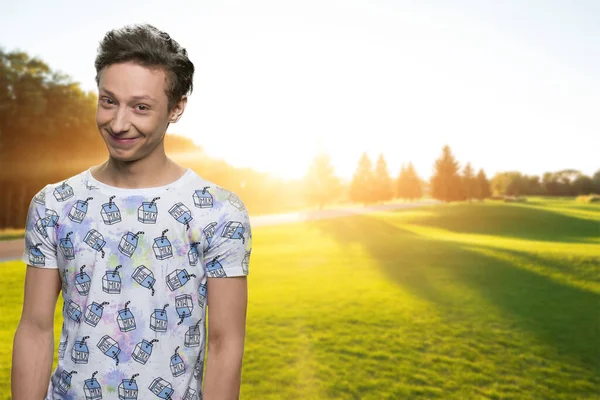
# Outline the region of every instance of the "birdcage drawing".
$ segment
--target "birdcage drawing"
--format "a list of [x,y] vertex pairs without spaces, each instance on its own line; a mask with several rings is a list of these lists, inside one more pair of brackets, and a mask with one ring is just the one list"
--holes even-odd
[[154,296],[155,290],[154,289],[155,279],[152,272],[148,268],[143,265],[139,265],[136,269],[132,275],[133,280],[142,286],[146,288],[151,289],[152,293],[152,296]]
[[118,325],[121,332],[128,332],[136,329],[135,319],[131,311],[128,307],[131,301],[127,301],[125,305],[124,309],[119,310],[117,318]]
[[180,318],[179,325],[183,322],[185,318],[190,317],[193,309],[193,301],[191,295],[187,294],[177,296],[175,299],[176,305],[176,310]]
[[84,265],[80,268],[80,272],[76,274],[75,279],[75,284],[76,288],[80,295],[85,296],[89,293],[90,287],[91,278],[87,273],[83,271],[86,266]]
[[100,385],[98,381],[95,377],[99,371],[95,371],[92,375],[91,379],[84,380],[84,393],[86,400],[98,400],[102,399],[102,390]]
[[190,249],[188,252],[188,256],[189,266],[193,266],[197,265],[199,258],[199,252],[197,246],[201,244],[201,242],[194,242],[190,244]]
[[200,400],[197,394],[197,391],[189,387],[186,390],[186,391],[182,400]]
[[74,233],[72,232],[68,232],[65,238],[60,239],[59,242],[59,246],[64,257],[68,260],[72,260],[75,259],[73,242],[71,241],[70,236]]
[[76,364],[87,364],[89,360],[89,350],[87,345],[85,341],[90,338],[88,336],[84,336],[81,341],[75,341],[72,349],[71,356],[71,360]]
[[79,200],[72,206],[68,216],[70,220],[76,223],[81,223],[85,217],[87,213],[88,209],[88,202],[94,198],[88,197],[85,201]]
[[100,305],[96,302],[91,302],[93,303],[87,306],[86,311],[84,318],[84,322],[92,327],[96,327],[98,323],[101,319],[103,314],[104,306],[110,304],[107,302],[102,302]]
[[248,275],[249,271],[249,266],[251,254],[251,250],[246,252],[241,264],[243,272],[246,275]]
[[39,243],[29,247],[29,263],[32,265],[45,265],[45,257],[41,250],[39,248],[42,244],[43,243]]
[[181,270],[177,269],[172,272],[167,276],[166,281],[167,285],[172,292],[179,288],[185,285],[192,277],[196,277],[196,274],[188,274],[187,270]]
[[169,305],[167,304],[161,309],[155,309],[151,316],[150,323],[150,328],[157,332],[166,332],[168,325],[168,319],[166,309]]
[[100,340],[97,345],[101,352],[107,356],[115,360],[117,366],[119,363],[118,356],[121,351],[119,345],[113,338],[108,335],[104,335]]
[[102,253],[102,259],[105,255],[103,248],[106,243],[103,236],[95,229],[91,229],[84,237],[84,242],[90,246],[93,249]]
[[200,346],[201,338],[201,334],[200,327],[201,319],[194,325],[190,326],[188,330],[185,335],[184,341],[184,345],[191,348]]
[[245,239],[243,235],[245,231],[245,229],[241,222],[234,221],[230,221],[225,224],[221,236],[225,238],[234,239],[241,239],[245,244]]
[[188,225],[193,218],[190,210],[182,202],[178,202],[169,209],[169,213],[173,216],[175,220],[181,223],[186,226],[186,230],[188,230],[190,226]]
[[108,203],[103,204],[101,210],[101,215],[103,220],[106,225],[112,225],[121,222],[121,213],[118,207],[113,201],[116,196],[111,196]]
[[136,233],[130,232],[124,234],[120,241],[118,248],[121,253],[130,258],[131,258],[133,254],[137,248],[138,244],[138,239],[140,235],[144,234],[144,232],[140,231]]
[[210,222],[203,230],[204,236],[206,237],[208,245],[210,245],[215,234],[217,226],[217,222]]
[[154,239],[153,250],[155,255],[158,260],[163,260],[168,258],[173,257],[172,246],[165,234],[168,232],[168,228],[162,232],[161,236]]
[[66,182],[68,181],[64,181],[63,183],[55,188],[53,193],[56,200],[61,202],[70,199],[74,194],[73,188]]
[[193,196],[193,201],[195,206],[199,208],[213,208],[213,195],[207,190],[211,187],[207,186],[200,190],[195,190]]
[[148,202],[142,202],[142,205],[138,209],[138,221],[145,224],[155,224],[157,220],[158,215],[158,211],[156,201],[160,199],[160,197],[152,198],[152,201]]
[[170,367],[173,377],[176,377],[181,375],[185,373],[185,365],[183,360],[179,354],[178,353],[179,347],[180,346],[176,347],[174,355],[171,356]]
[[203,307],[206,299],[207,291],[207,287],[206,283],[200,283],[200,285],[198,287],[198,303],[200,307]]
[[228,201],[236,208],[241,211],[243,211],[245,208],[244,204],[238,196],[231,192],[230,193],[228,197]]
[[135,378],[140,374],[135,374],[129,379],[123,379],[121,383],[118,388],[118,394],[119,400],[138,400],[138,387]]
[[102,281],[102,285],[103,291],[109,294],[119,294],[121,291],[121,279],[120,274],[118,271],[123,265],[119,265],[113,270],[108,270],[103,277]]
[[207,275],[210,277],[226,277],[226,274],[221,264],[218,259],[220,257],[216,256],[209,262],[208,263],[206,267],[207,269]]
[[158,398],[165,399],[170,399],[174,392],[171,384],[162,378],[158,377],[153,380],[149,386],[150,391],[155,394]]
[[82,314],[80,306],[71,300],[69,300],[66,304],[66,313],[69,318],[74,321],[79,323],[81,318],[81,314]]
[[141,342],[137,343],[132,354],[132,358],[139,363],[145,365],[149,359],[152,353],[153,348],[153,344],[160,341],[157,339],[153,339],[150,341],[148,341],[143,338]]
[[56,378],[54,386],[62,393],[64,394],[68,394],[67,393],[71,387],[72,375],[77,374],[77,371],[72,371],[68,372],[67,370],[63,370],[57,380]]

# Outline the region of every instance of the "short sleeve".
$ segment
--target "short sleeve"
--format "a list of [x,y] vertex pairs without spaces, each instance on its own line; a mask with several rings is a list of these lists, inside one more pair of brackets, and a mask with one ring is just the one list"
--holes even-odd
[[249,266],[252,247],[252,232],[248,212],[243,202],[233,192],[229,192],[215,209],[214,220],[210,225],[215,226],[207,236],[205,229],[205,248],[203,254],[203,265],[209,278],[244,276],[249,275]]
[[54,233],[54,230],[58,223],[58,214],[53,210],[46,207],[46,187],[34,196],[30,203],[25,226],[25,247],[22,257],[22,261],[31,266],[42,268],[58,268],[57,259],[57,251]]

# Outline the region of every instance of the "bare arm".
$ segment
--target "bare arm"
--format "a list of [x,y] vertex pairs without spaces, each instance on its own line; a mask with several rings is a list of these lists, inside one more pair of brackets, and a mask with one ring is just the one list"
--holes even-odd
[[58,269],[47,269],[28,266],[25,281],[23,308],[21,318],[14,337],[11,379],[12,400],[40,400],[45,398],[49,382],[53,359],[54,340],[53,336],[54,328],[54,313],[61,286]]
[[203,395],[204,400],[238,400],[240,391],[242,363],[244,348],[247,302],[247,280],[246,276],[226,278],[208,278],[207,288],[208,322],[208,350]]

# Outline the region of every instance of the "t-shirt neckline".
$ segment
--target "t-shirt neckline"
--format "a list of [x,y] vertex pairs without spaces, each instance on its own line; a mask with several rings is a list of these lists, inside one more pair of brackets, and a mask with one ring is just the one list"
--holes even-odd
[[160,186],[153,187],[133,188],[123,188],[109,185],[99,181],[93,177],[91,172],[92,166],[84,172],[84,180],[88,188],[94,188],[113,193],[132,194],[138,194],[155,193],[158,191],[162,191],[174,188],[180,187],[192,177],[195,173],[190,168],[186,168],[185,173],[173,182]]

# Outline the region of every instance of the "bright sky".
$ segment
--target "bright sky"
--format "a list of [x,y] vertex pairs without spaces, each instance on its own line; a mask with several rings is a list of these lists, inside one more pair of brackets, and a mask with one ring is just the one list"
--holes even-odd
[[21,49],[44,60],[54,69],[69,74],[87,90],[95,90],[94,63],[97,46],[106,31],[129,23],[148,22],[167,32],[187,49],[196,66],[195,89],[182,120],[169,130],[195,139],[211,156],[220,157],[234,165],[250,167],[285,177],[302,177],[319,146],[330,154],[338,175],[350,178],[362,152],[366,150],[373,160],[383,151],[392,175],[396,176],[402,163],[412,161],[421,178],[428,178],[444,144],[449,144],[462,166],[467,160],[490,177],[497,171],[518,170],[529,175],[573,167],[589,175],[600,167],[600,111],[600,1],[477,1],[310,0],[294,1],[126,1],[106,0],[102,2],[22,0],[3,4],[0,19],[0,45],[6,50]]

